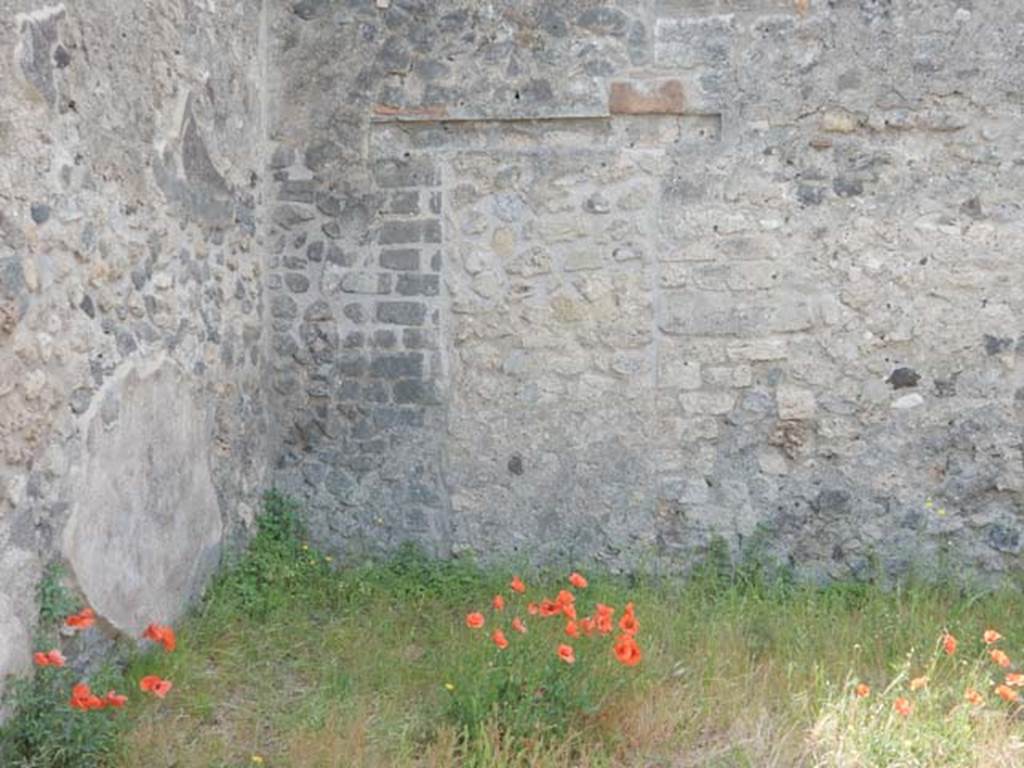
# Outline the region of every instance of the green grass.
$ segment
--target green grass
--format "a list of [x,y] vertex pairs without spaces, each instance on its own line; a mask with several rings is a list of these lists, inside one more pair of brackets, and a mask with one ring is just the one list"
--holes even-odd
[[[629,671],[610,661],[606,646],[574,642],[581,659],[573,668],[550,661],[561,620],[528,618],[529,636],[508,635],[513,647],[501,654],[463,623],[467,611],[488,609],[491,597],[505,588],[513,569],[481,568],[463,561],[435,562],[407,550],[389,562],[337,568],[303,542],[290,504],[272,496],[263,529],[246,555],[215,582],[200,609],[180,628],[178,651],[137,657],[125,673],[126,687],[147,673],[169,677],[176,686],[166,700],[133,705],[108,762],[114,766],[248,767],[258,755],[265,766],[504,766],[936,766],[1024,765],[1024,729],[1011,706],[993,699],[990,682],[996,678],[979,636],[992,625],[1008,638],[1001,644],[1013,660],[1024,654],[1024,614],[1017,591],[977,594],[925,584],[888,589],[862,584],[815,588],[707,567],[686,583],[617,579],[588,571],[591,585],[580,593],[580,602],[636,603],[644,661]],[[564,587],[564,576],[521,571],[533,600]],[[566,683],[565,698],[550,711],[521,692],[553,689]],[[990,702],[978,712],[960,704],[965,680],[979,687]],[[958,636],[961,648],[951,660],[935,648],[944,627]],[[893,715],[891,702],[899,694],[914,699],[916,710],[908,719]],[[932,678],[928,688],[910,694],[907,679],[924,674]],[[850,690],[861,679],[873,687],[872,697],[858,701]],[[501,686],[512,672],[524,686]],[[513,704],[493,709],[501,691]]]

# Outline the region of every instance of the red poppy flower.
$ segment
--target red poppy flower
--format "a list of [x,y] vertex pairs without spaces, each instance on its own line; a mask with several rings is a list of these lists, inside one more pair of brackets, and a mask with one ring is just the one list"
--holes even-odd
[[95,612],[90,608],[86,608],[76,614],[69,616],[65,619],[65,625],[72,629],[83,630],[92,626],[95,622]]
[[957,646],[957,638],[948,632],[944,634],[942,641],[943,649],[946,655],[952,655],[956,652]]
[[569,664],[573,664],[575,661],[574,649],[570,646],[566,644],[561,644],[558,646],[557,653],[558,657],[563,661]]
[[542,617],[549,617],[561,614],[562,612],[562,606],[558,603],[544,598],[539,607],[539,612]]
[[578,638],[580,636],[579,627],[575,621],[571,620],[567,622],[565,629],[565,634],[570,637],[574,638]]
[[537,603],[533,602],[529,602],[527,606],[527,610],[529,614],[534,616],[540,614],[540,608]]
[[966,688],[965,690],[964,697],[967,702],[974,706],[980,706],[984,704],[984,698],[979,692],[971,688]]
[[1007,685],[998,685],[995,689],[996,694],[1005,702],[1015,702],[1020,700],[1019,694]]
[[526,634],[527,630],[525,625],[519,617],[516,617],[512,620],[511,625],[513,630],[522,634]]
[[492,634],[491,638],[493,642],[501,651],[508,647],[509,643],[503,631],[499,629],[495,629]]
[[626,610],[621,618],[619,622],[619,627],[623,633],[635,636],[639,629],[639,624],[632,610],[632,603],[629,603]]
[[632,667],[640,663],[642,656],[641,651],[633,636],[628,634],[622,634],[616,641],[614,647],[614,653],[619,662],[626,666]]
[[579,626],[581,633],[587,636],[593,635],[596,630],[596,623],[591,617],[584,617],[579,622]]
[[1007,654],[1000,650],[996,649],[991,651],[990,654],[992,661],[1002,668],[1008,668],[1011,666],[1011,662]]
[[110,689],[104,698],[105,705],[114,708],[123,708],[129,698],[126,695],[118,694],[114,691]]
[[577,588],[582,589],[588,587],[588,582],[582,575],[577,572],[573,572],[569,577],[569,581],[571,585]]
[[867,684],[863,683],[859,683],[855,688],[854,693],[859,698],[867,698],[870,694],[870,688]]
[[88,684],[84,683],[79,683],[72,687],[72,694],[70,702],[70,707],[81,710],[94,710],[101,709],[105,706],[103,700],[93,694]]
[[895,700],[893,704],[893,708],[895,712],[903,717],[907,717],[913,712],[913,703],[905,698],[901,697]]
[[169,626],[152,623],[146,629],[143,634],[143,637],[157,643],[161,644],[167,652],[173,652],[176,647],[176,637],[173,629]]
[[483,627],[485,623],[485,620],[483,614],[479,612],[472,612],[467,615],[465,621],[468,628],[475,629],[479,629]]
[[1018,673],[1010,673],[1006,675],[1005,682],[1007,686],[1024,687],[1024,674]]
[[983,639],[986,644],[992,644],[1002,639],[1002,635],[998,632],[992,629],[988,629],[983,634]]
[[514,591],[520,594],[525,593],[526,587],[523,581],[517,576],[510,581],[509,587]]
[[43,667],[51,666],[56,667],[63,667],[67,661],[59,650],[55,649],[47,652],[37,652],[33,654],[34,663],[38,666]]
[[574,604],[570,603],[566,603],[568,604],[563,604],[561,608],[562,612],[567,619],[574,620],[577,618],[577,612]]
[[595,622],[597,630],[603,635],[607,635],[612,632],[614,627],[613,623],[614,609],[608,606],[598,603],[595,608],[596,618]]
[[573,604],[575,601],[575,596],[567,590],[560,590],[556,598],[555,602],[562,606],[569,604]]
[[139,683],[140,691],[152,693],[159,698],[163,699],[172,688],[172,684],[169,680],[165,680],[155,675],[149,675],[142,678]]
[[496,595],[492,601],[492,606],[494,610],[499,611],[503,610],[505,606],[505,598],[501,595]]

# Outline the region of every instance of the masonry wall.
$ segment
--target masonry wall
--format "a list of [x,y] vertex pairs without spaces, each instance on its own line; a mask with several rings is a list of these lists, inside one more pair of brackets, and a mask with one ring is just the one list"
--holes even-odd
[[[261,3],[239,0],[208,2],[88,0],[53,3],[24,0],[0,0],[0,674],[27,668],[37,608],[35,593],[45,563],[64,562],[70,586],[97,611],[103,628],[136,636],[148,622],[176,619],[202,587],[226,543],[238,540],[268,482],[267,397],[260,372],[265,358],[262,255],[257,238],[264,127]],[[70,640],[65,650],[80,665],[102,651]]]
[[275,104],[269,295],[279,484],[307,500],[316,534],[339,551],[387,548],[410,536],[437,550],[683,570],[719,535],[737,552],[755,545],[812,578],[857,576],[877,557],[893,572],[949,555],[967,569],[996,575],[1020,563],[1024,478],[1024,230],[1021,217],[1024,8],[1013,0],[794,0],[356,1],[306,0],[276,4],[270,34]]
[[[1015,0],[228,0],[78,1],[0,0],[0,673],[26,667],[42,567],[58,560],[106,629],[134,635],[149,620],[173,620],[199,591],[226,548],[244,540],[261,491],[273,483],[303,500],[315,540],[339,554],[388,551],[411,539],[442,555],[467,553],[683,572],[720,536],[738,553],[756,547],[811,578],[860,576],[876,557],[892,573],[943,559],[994,578],[1020,565],[1024,509],[1024,270],[1022,251],[1024,8]],[[79,647],[73,655],[82,664],[103,648]]]

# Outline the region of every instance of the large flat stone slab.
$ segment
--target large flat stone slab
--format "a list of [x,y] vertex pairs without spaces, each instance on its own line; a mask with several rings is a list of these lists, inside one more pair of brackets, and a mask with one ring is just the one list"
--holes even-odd
[[133,366],[109,384],[88,413],[85,460],[76,480],[77,492],[63,538],[63,552],[89,604],[114,628],[136,636],[150,621],[169,621],[178,617],[203,586],[218,561],[222,532],[221,515],[208,464],[209,424],[204,406],[193,394],[186,376],[172,362],[162,360],[142,366]]

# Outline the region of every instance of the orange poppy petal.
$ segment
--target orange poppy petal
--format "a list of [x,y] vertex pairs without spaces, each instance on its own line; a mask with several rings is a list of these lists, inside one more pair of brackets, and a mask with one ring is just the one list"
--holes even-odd
[[995,649],[990,652],[990,656],[993,662],[1002,668],[1007,668],[1011,666],[1011,661],[1005,652]]
[[616,641],[613,648],[615,655],[619,662],[626,666],[635,666],[640,663],[642,655],[639,647],[634,637],[628,634],[622,634]]
[[155,675],[147,675],[140,679],[139,684],[140,691],[147,692],[151,692],[160,681],[162,679]]
[[947,655],[953,655],[957,648],[957,640],[952,634],[946,633],[943,637],[942,643],[944,651]]
[[1006,685],[1000,685],[996,686],[995,691],[998,696],[1005,702],[1015,702],[1020,700],[1019,694],[1011,688]]

